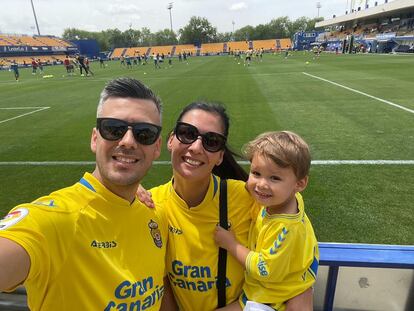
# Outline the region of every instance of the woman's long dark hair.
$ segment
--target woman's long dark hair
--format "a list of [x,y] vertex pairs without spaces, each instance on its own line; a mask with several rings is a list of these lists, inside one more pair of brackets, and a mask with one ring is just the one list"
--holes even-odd
[[[247,181],[248,175],[244,169],[238,164],[235,158],[241,158],[241,156],[234,152],[230,150],[226,143],[224,150],[223,160],[221,164],[214,167],[212,173],[224,179],[234,179],[238,180]],[[223,135],[227,138],[228,136],[230,121],[225,109],[221,104],[217,103],[198,101],[199,102],[194,102],[184,107],[177,120],[177,122],[181,121],[184,115],[188,112],[196,109],[205,111],[213,114],[217,114],[221,118],[224,129]]]

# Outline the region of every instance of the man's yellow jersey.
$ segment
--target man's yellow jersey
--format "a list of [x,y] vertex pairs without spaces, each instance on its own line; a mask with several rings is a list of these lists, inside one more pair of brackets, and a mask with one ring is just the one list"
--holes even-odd
[[304,210],[304,203],[301,195],[297,192],[296,196],[299,212],[296,214],[267,214],[265,206],[261,209],[256,220],[252,225],[249,236],[249,247],[251,251],[247,257],[245,282],[240,300],[242,307],[249,300],[269,305],[278,311],[285,310],[285,302],[291,298],[303,292],[312,286],[315,281],[318,268],[319,258],[318,244],[311,224]]
[[22,204],[13,209],[0,223],[0,236],[14,241],[22,246],[30,256],[30,271],[24,283],[28,294],[28,305],[31,310],[159,310],[164,289],[166,237],[168,233],[166,220],[153,209],[149,209],[136,199],[132,204],[109,191],[96,179],[90,174],[86,173],[80,181],[73,186],[56,191],[29,204]]
[[[219,190],[220,178],[212,175],[207,193],[202,203],[197,206],[189,208],[187,204],[178,196],[173,187],[173,181],[151,190],[154,201],[167,214],[169,230],[166,267],[172,288],[181,311],[199,310],[204,311],[209,311],[217,309],[217,289],[216,284],[218,257],[218,247],[215,243],[214,238],[215,229],[219,222]],[[254,201],[245,188],[245,183],[241,181],[227,180],[228,218],[230,228],[235,234],[239,242],[247,246],[248,233],[251,221],[250,211]],[[232,256],[227,255],[227,303],[236,301],[240,295],[244,279],[244,267],[237,262]]]

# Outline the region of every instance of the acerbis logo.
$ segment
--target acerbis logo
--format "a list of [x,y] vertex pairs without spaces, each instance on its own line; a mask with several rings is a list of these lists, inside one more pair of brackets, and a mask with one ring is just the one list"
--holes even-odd
[[171,233],[179,235],[183,234],[183,231],[181,229],[173,227],[170,225],[168,225],[168,228]]

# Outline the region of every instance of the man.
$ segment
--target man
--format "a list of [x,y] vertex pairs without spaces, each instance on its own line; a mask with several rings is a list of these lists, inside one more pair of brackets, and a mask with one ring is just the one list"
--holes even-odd
[[10,66],[10,69],[13,71],[16,82],[20,81],[19,80],[19,74],[18,65],[15,60],[13,60]]
[[76,58],[79,65],[80,73],[81,77],[83,75],[83,71],[82,69],[86,70],[85,71],[86,76],[90,75],[89,74],[89,71],[87,67],[85,65],[85,57],[82,55],[78,54]]
[[96,166],[92,174],[87,173],[73,186],[59,190],[30,203],[17,206],[0,222],[0,290],[12,290],[21,283],[27,288],[29,309],[35,310],[159,310],[164,292],[163,280],[167,226],[163,216],[158,214],[157,210],[148,208],[134,198],[138,186],[155,159],[160,155],[161,107],[160,101],[152,91],[138,81],[131,78],[119,78],[108,83],[102,91],[97,111],[97,127],[92,130],[91,149],[96,155]]

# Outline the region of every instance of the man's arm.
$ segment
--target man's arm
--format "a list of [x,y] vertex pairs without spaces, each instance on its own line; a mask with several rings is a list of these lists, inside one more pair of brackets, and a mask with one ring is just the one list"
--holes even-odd
[[30,266],[30,258],[26,251],[17,243],[5,238],[0,237],[0,292],[6,290],[10,289],[22,283],[27,277],[29,272]]

